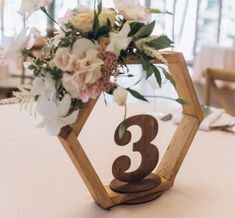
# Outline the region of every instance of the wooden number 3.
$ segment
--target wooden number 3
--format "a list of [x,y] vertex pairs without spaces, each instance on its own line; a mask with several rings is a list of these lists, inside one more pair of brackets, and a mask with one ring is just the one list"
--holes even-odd
[[138,142],[133,143],[133,151],[141,153],[142,160],[140,165],[136,171],[130,172],[125,172],[130,168],[131,164],[131,159],[127,156],[123,156],[125,155],[119,157],[114,161],[112,169],[113,175],[116,179],[120,181],[129,183],[133,182],[137,182],[141,180],[152,172],[156,166],[158,162],[159,157],[159,153],[157,147],[151,143],[157,135],[158,131],[158,124],[157,120],[153,117],[149,115],[139,115],[128,118],[121,123],[125,125],[126,129],[124,136],[120,140],[119,135],[119,129],[121,124],[118,126],[115,132],[115,141],[119,146],[123,146],[128,144],[131,140],[132,136],[131,137],[131,132],[127,129],[132,126],[136,125],[140,127],[142,132],[142,136]]

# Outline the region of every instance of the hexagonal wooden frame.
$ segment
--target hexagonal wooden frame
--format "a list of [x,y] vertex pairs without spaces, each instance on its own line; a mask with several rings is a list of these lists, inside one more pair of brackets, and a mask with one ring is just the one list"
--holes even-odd
[[[91,101],[86,104],[83,110],[79,114],[77,121],[74,125],[63,129],[58,137],[74,164],[95,201],[99,205],[103,208],[109,208],[114,206],[134,199],[138,199],[159,192],[166,190],[172,187],[176,176],[199,127],[200,124],[203,119],[203,114],[188,71],[186,63],[182,54],[175,52],[169,52],[165,53],[162,53],[168,63],[169,70],[176,82],[178,95],[186,99],[190,103],[183,106],[183,117],[168,147],[168,148],[155,173],[156,174],[161,177],[161,184],[157,187],[151,190],[143,192],[127,194],[128,193],[119,193],[111,190],[109,186],[104,186],[101,181],[78,140],[78,137],[92,110],[96,103],[96,101]],[[130,57],[127,62],[127,64],[140,64],[139,60]],[[159,63],[157,60],[153,63]]]

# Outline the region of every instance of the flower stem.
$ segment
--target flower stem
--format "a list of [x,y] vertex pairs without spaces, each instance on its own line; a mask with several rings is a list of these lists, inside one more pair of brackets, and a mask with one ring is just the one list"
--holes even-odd
[[127,105],[125,103],[124,108],[124,121],[126,119],[127,115]]
[[170,100],[175,101],[176,101],[178,100],[170,97],[162,96],[156,96],[146,95],[143,97],[150,98],[158,98]]
[[56,21],[55,20],[47,11],[45,7],[41,7],[40,9],[41,9],[43,13],[45,13],[48,18],[52,20],[55,24],[59,26],[59,27],[65,34],[65,31],[61,25]]

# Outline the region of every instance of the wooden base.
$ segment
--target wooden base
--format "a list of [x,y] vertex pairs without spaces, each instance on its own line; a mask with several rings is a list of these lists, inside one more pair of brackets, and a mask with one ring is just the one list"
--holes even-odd
[[155,174],[150,174],[150,175],[146,177],[142,180],[138,182],[128,183],[120,181],[116,179],[115,179],[111,181],[110,186],[111,189],[120,193],[134,193],[146,191],[151,189],[155,188],[160,185],[161,181],[161,178]]
[[148,202],[153,200],[159,197],[162,193],[162,191],[160,192],[154,192],[150,194],[147,194],[152,190],[156,189],[161,183],[161,178],[157,175],[152,173],[143,179],[141,181],[137,182],[128,183],[120,181],[116,179],[113,179],[110,184],[110,188],[114,191],[119,193],[128,194],[134,194],[147,193],[143,196],[130,200],[122,202],[122,204],[132,205],[135,204],[140,204]]
[[149,202],[154,200],[161,196],[161,194],[164,192],[157,192],[155,193],[154,193],[150,195],[145,196],[141,198],[136,199],[125,202],[123,204],[129,205],[140,204]]

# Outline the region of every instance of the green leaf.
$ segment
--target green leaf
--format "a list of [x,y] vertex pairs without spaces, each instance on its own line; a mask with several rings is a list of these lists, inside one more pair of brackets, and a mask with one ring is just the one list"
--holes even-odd
[[49,71],[50,75],[51,75],[53,80],[61,80],[63,77],[63,73],[60,69],[56,68],[53,68],[53,69]]
[[171,47],[173,47],[173,41],[172,41],[167,37],[169,36],[163,35],[159,36],[158,38],[151,41],[147,43],[147,45],[157,50],[163,49]]
[[105,26],[101,26],[98,30],[96,36],[96,38],[99,38],[101,36],[106,35],[110,32],[111,28],[108,26],[104,25]]
[[129,91],[131,95],[140,100],[148,102],[148,100],[142,95],[138,92],[132,89],[128,88],[127,87],[127,91]]
[[36,58],[33,54],[32,51],[26,49],[22,49],[21,51],[21,55],[22,53],[23,57],[27,57]]
[[166,79],[170,81],[172,85],[176,88],[176,84],[172,76],[169,72],[166,71],[166,69],[162,68],[163,73]]
[[102,1],[99,1],[97,9],[97,11],[98,17],[101,13],[102,11]]
[[152,66],[156,80],[160,88],[162,85],[162,79],[160,70],[154,65],[152,64],[154,66]]
[[[102,0],[95,0],[94,3],[94,15],[93,30],[93,35],[94,39],[98,39],[98,32],[100,28],[99,17],[100,14],[102,10]],[[97,4],[97,9],[96,7]]]
[[151,13],[161,14],[165,14],[174,15],[173,13],[166,10],[167,11],[161,11],[160,9],[152,8],[154,9],[150,9]]
[[148,79],[154,72],[153,66],[152,65],[154,64],[150,63],[151,60],[152,59],[147,56],[143,54],[140,54],[140,60],[142,64],[143,68],[143,69],[146,73],[146,79]]
[[134,35],[134,38],[137,39],[147,37],[151,35],[154,29],[155,25],[155,21],[151,22],[151,23],[144,26],[140,28],[138,32]]
[[126,130],[126,126],[122,123],[121,123],[118,130],[119,139],[122,139],[124,137]]
[[131,30],[128,36],[131,37],[129,36],[134,36],[141,28],[145,26],[145,24],[144,23],[134,22],[129,24],[131,25],[130,26]]
[[140,60],[142,64],[143,68],[143,70],[147,71],[149,63],[149,61],[144,55],[140,55]]
[[177,102],[182,105],[187,105],[188,103],[188,101],[182,98],[178,98],[177,100],[176,98],[176,102]]
[[163,12],[159,9],[155,8],[152,8],[150,9],[151,13],[161,14]]
[[93,35],[94,39],[98,39],[98,38],[97,35],[98,37],[98,32],[100,28],[100,26],[98,16],[96,12],[95,15],[93,26]]

